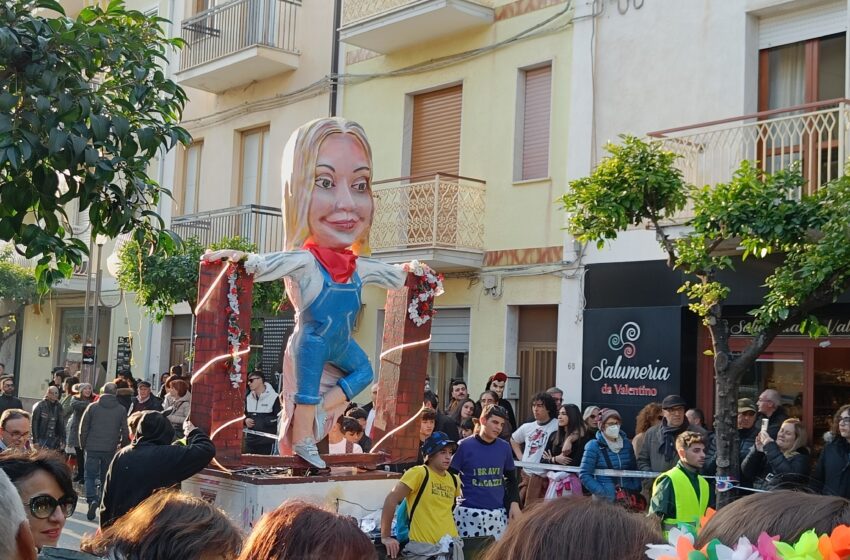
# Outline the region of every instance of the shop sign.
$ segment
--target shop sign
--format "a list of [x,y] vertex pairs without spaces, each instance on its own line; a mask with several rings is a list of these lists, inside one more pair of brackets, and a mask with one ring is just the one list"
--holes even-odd
[[[829,330],[830,336],[846,337],[850,337],[850,319],[843,317],[822,317],[818,319]],[[734,317],[726,319],[729,321],[730,335],[737,337],[748,337],[752,336],[748,330],[748,326],[753,323],[754,318],[748,317]],[[782,331],[780,336],[785,336],[808,337],[808,335],[801,333],[799,324],[795,323]]]
[[648,403],[662,400],[666,395],[680,393],[681,340],[682,336],[681,307],[656,307],[652,308],[634,308],[592,309],[585,312],[582,397],[584,405],[594,404],[601,407],[617,409],[622,416],[627,433],[632,434],[636,415]]

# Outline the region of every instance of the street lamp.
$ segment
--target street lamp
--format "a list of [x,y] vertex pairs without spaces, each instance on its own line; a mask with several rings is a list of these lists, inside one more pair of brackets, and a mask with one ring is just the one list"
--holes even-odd
[[112,309],[120,305],[123,300],[123,290],[121,290],[119,300],[113,305],[109,305],[103,302],[101,298],[102,282],[102,250],[103,246],[109,239],[107,236],[100,234],[95,237],[95,245],[97,246],[96,265],[95,290],[93,304],[94,321],[93,334],[93,343],[95,347],[95,362],[92,366],[92,377],[91,382],[96,385],[96,378],[98,355],[97,349],[99,345],[99,331],[100,307]]

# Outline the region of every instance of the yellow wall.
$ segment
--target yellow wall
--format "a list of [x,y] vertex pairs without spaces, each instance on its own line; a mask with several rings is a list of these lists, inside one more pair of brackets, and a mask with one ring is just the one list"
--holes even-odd
[[[565,191],[565,165],[571,34],[570,27],[552,33],[518,42],[479,57],[433,71],[389,78],[383,77],[343,87],[343,115],[362,124],[369,136],[374,152],[374,179],[379,180],[407,175],[404,165],[406,111],[410,110],[410,95],[462,82],[463,86],[460,175],[486,180],[485,251],[563,245],[563,213],[553,201]],[[500,298],[484,294],[480,279],[447,278],[444,295],[437,299],[437,307],[466,307],[471,310],[469,383],[474,393],[494,371],[516,372],[516,362],[507,363],[506,356],[516,356],[507,345],[516,345],[508,333],[508,305],[551,305],[560,303],[561,276],[555,275],[516,276],[507,271],[492,271],[504,275]],[[514,182],[514,141],[519,70],[548,61],[552,62],[552,97],[549,178],[521,183]],[[565,9],[564,3],[500,21],[484,29],[346,66],[347,74],[379,74],[429,60],[498,43]],[[377,312],[384,306],[386,292],[369,287],[364,294],[365,308],[357,339],[376,365]],[[355,401],[369,402],[368,392]],[[569,17],[562,17],[555,24],[564,24]],[[360,54],[359,49],[348,47],[350,52]]]

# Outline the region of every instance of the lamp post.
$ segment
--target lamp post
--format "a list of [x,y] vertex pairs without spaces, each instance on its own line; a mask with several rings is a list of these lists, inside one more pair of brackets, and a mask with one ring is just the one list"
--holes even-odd
[[95,348],[95,363],[93,364],[93,372],[92,381],[93,385],[97,385],[97,377],[96,375],[98,362],[100,355],[98,351],[99,345],[100,307],[112,309],[120,305],[123,300],[123,290],[121,290],[119,300],[113,305],[109,305],[103,302],[101,298],[102,284],[102,251],[103,245],[110,239],[106,236],[102,235],[97,235],[95,239],[95,243],[97,247],[95,289],[94,298],[94,314],[93,341]]

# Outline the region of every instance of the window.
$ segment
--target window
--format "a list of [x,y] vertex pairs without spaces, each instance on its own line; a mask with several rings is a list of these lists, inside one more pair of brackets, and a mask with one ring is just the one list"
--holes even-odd
[[184,160],[183,179],[183,214],[191,214],[197,212],[198,208],[197,206],[199,185],[199,181],[201,174],[201,162],[202,158],[203,142],[197,140],[186,149]]
[[260,129],[249,130],[242,133],[241,142],[241,158],[239,203],[242,205],[267,203],[271,198],[268,168],[269,158],[268,126]]
[[413,124],[412,131],[410,176],[417,177],[441,173],[459,175],[461,125],[462,85],[451,87],[416,95],[413,99]]
[[529,69],[521,70],[520,77],[517,136],[517,155],[515,163],[515,180],[528,180],[548,177],[549,173],[548,167],[549,153],[551,97],[551,63],[547,65]]

